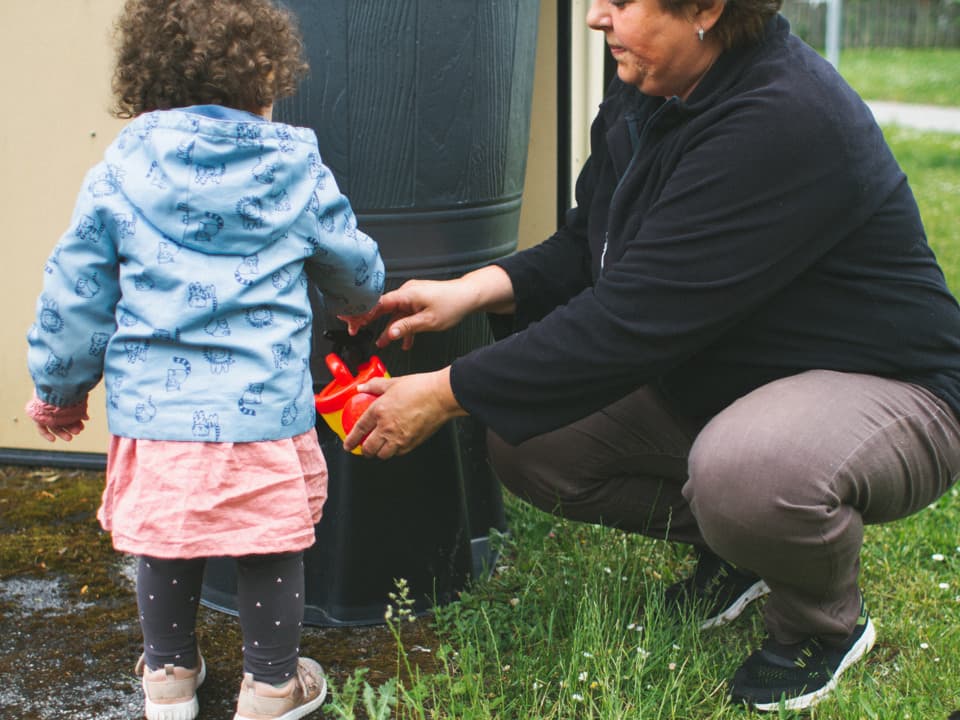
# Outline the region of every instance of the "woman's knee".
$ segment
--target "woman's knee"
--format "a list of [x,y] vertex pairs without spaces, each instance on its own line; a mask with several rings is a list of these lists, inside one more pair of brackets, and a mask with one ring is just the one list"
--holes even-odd
[[694,443],[689,460],[689,477],[684,492],[706,541],[717,549],[724,545],[738,546],[777,536],[777,530],[792,514],[794,522],[808,502],[811,486],[803,487],[809,480],[789,457],[788,441],[778,441],[776,430],[757,431],[746,426],[721,422],[709,423]]
[[757,471],[754,465],[763,463],[762,459],[755,457],[750,448],[742,446],[726,433],[717,433],[708,425],[693,444],[688,463],[688,480],[684,488],[684,495],[698,516],[708,520],[716,516],[734,521],[739,515],[754,512],[752,490],[756,489],[756,479]]

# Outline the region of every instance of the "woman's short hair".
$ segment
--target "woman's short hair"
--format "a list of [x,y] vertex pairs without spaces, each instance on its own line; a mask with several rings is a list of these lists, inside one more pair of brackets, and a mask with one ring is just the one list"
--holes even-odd
[[714,2],[721,2],[725,4],[723,13],[709,33],[718,38],[725,49],[756,42],[762,37],[766,22],[780,11],[782,0],[660,0],[662,7],[669,12],[683,16],[692,6],[709,7]]
[[113,112],[117,117],[128,118],[154,110],[202,104],[214,104],[256,112],[271,105],[276,99],[293,94],[308,70],[302,38],[293,15],[270,0],[127,0],[115,27],[117,38],[116,65],[112,84],[115,101]]

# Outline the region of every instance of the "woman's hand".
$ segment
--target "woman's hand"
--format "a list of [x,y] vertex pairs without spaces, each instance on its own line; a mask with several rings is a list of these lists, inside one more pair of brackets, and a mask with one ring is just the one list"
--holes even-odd
[[378,347],[384,347],[391,341],[402,339],[402,346],[405,351],[412,347],[415,334],[427,331],[441,331],[453,327],[471,310],[467,298],[456,285],[456,281],[409,280],[396,290],[386,293],[372,310],[362,316],[340,317],[348,324],[348,331],[352,336],[362,327],[379,317],[387,315],[392,316],[376,342]]
[[411,349],[416,333],[443,331],[455,326],[469,313],[484,310],[495,312],[511,312],[513,308],[513,289],[509,278],[503,270],[496,266],[488,266],[453,280],[440,281],[410,280],[397,289],[382,296],[376,307],[364,315],[339,317],[347,324],[349,334],[354,335],[364,326],[383,315],[391,317],[375,344],[381,348],[393,341],[402,339],[403,350]]
[[435,372],[415,374],[392,378],[375,378],[358,386],[358,391],[379,396],[358,420],[344,441],[344,450],[350,451],[362,442],[363,456],[385,459],[408,453],[432,435],[449,419],[467,414],[457,403],[450,387],[448,367]]
[[[404,351],[412,347],[415,334],[421,332],[446,330],[456,325],[469,313],[479,311],[509,313],[514,311],[514,295],[512,282],[502,267],[490,265],[471,272],[457,279],[444,281],[410,280],[397,289],[384,295],[376,307],[364,315],[339,317],[348,324],[348,332],[353,335],[370,322],[382,316],[391,316],[376,343],[379,348],[401,338]],[[456,400],[450,385],[450,367],[438,371],[391,378],[376,378],[359,385],[357,391],[378,396],[357,421],[344,440],[344,449],[349,452],[361,444],[364,456],[385,459],[410,452],[437,431],[446,420],[467,414]]]

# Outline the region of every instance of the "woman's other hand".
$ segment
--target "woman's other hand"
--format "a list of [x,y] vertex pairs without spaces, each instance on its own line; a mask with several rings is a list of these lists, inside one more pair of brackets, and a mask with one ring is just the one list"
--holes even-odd
[[344,450],[350,451],[362,442],[363,456],[384,459],[408,453],[432,435],[448,420],[467,413],[458,405],[450,387],[448,367],[435,372],[414,374],[393,378],[376,378],[360,385],[357,390],[378,396],[358,420],[344,441]]
[[377,305],[368,313],[358,316],[340,316],[348,324],[348,331],[352,336],[361,328],[379,317],[390,315],[390,319],[375,343],[381,348],[393,341],[402,339],[402,346],[405,351],[412,347],[415,335],[421,332],[446,330],[458,323],[470,310],[466,297],[456,285],[457,281],[410,280],[397,289],[383,295]]
[[390,315],[390,319],[375,344],[381,348],[396,340],[402,340],[403,350],[412,348],[415,335],[421,332],[434,332],[446,330],[454,326],[471,312],[484,311],[505,313],[513,311],[513,289],[509,278],[499,266],[488,266],[453,280],[440,281],[422,280],[410,280],[397,289],[382,296],[376,307],[364,315],[339,317],[347,324],[349,334],[355,334],[363,327],[379,317]]

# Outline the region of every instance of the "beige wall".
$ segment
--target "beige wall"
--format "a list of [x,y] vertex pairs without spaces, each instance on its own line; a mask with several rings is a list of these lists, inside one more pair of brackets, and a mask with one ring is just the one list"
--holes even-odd
[[[40,438],[22,409],[32,390],[25,364],[25,333],[33,320],[34,304],[41,286],[43,262],[68,224],[75,198],[85,172],[100,159],[105,148],[123,125],[108,115],[112,53],[109,30],[123,0],[0,0],[0,47],[4,47],[8,64],[2,81],[8,109],[0,116],[0,154],[5,159],[0,170],[0,190],[6,219],[4,244],[10,265],[3,271],[4,324],[0,324],[0,448],[104,452],[107,439],[102,384],[90,398],[91,420],[86,431],[69,444],[58,441],[53,446]],[[521,245],[530,245],[551,233],[555,217],[555,72],[556,60],[555,3],[542,0],[531,140],[521,224]]]
[[535,78],[527,168],[520,225],[519,244],[521,248],[536,244],[553,233],[556,228],[557,122],[556,110],[557,106],[557,9],[555,0],[541,0],[535,72]]
[[44,261],[69,222],[77,190],[86,171],[95,163],[123,124],[108,115],[111,59],[110,26],[123,0],[31,0],[27,2],[0,2],[0,46],[4,47],[8,64],[3,81],[8,108],[0,117],[0,153],[4,159],[0,173],[0,191],[6,219],[4,243],[10,265],[5,270],[3,287],[6,322],[0,325],[0,447],[33,448],[103,452],[106,440],[102,389],[91,397],[92,418],[88,431],[69,444],[59,441],[52,446],[38,436],[22,408],[32,389],[25,365],[25,334],[33,319],[34,305],[41,286]]

